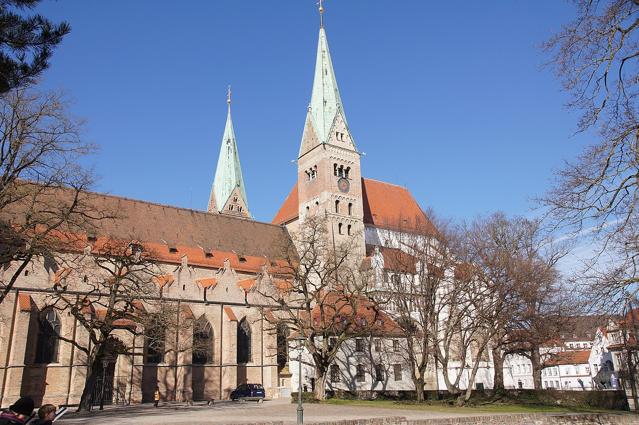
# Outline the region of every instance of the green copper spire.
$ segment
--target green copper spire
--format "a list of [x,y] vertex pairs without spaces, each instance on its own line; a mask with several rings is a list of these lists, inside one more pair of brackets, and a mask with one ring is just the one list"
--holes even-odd
[[229,86],[227,98],[228,109],[227,118],[218,161],[213,185],[210,197],[208,211],[215,212],[226,213],[236,215],[249,216],[247,198],[244,185],[236,139],[231,116],[231,91]]
[[310,110],[317,137],[322,144],[328,142],[328,136],[338,111],[340,111],[345,121],[341,99],[336,78],[333,67],[327,39],[324,27],[322,26],[319,32],[319,38],[313,86],[310,106]]
[[323,7],[320,2],[320,28],[312,93],[307,115],[299,153],[300,158],[308,152],[322,144],[332,144],[356,151],[355,145],[349,131],[344,112],[330,53],[326,34],[323,24]]

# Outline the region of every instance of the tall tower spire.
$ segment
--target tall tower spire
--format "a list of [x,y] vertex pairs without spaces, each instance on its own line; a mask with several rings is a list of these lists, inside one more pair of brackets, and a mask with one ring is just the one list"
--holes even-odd
[[[305,128],[299,153],[299,158],[320,144],[338,142],[342,146],[355,150],[355,146],[349,132],[333,65],[323,21],[323,15],[324,11],[323,2],[320,2],[320,26],[313,85],[310,104],[308,110]],[[337,137],[331,138],[333,130],[337,131]]]
[[225,214],[236,215],[250,217],[239,157],[238,148],[231,116],[231,88],[229,85],[227,93],[227,117],[214,179],[208,206],[208,212],[212,213],[217,212]]
[[305,123],[298,159],[298,211],[301,222],[306,216],[321,214],[327,218],[330,233],[336,240],[354,236],[358,251],[364,255],[365,249],[360,158],[347,124],[330,53],[323,18],[323,1],[319,1],[320,25],[312,92]]

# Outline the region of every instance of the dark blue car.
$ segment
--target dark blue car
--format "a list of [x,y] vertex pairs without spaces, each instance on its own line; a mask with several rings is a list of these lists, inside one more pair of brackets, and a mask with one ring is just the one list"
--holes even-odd
[[241,384],[233,391],[230,396],[231,400],[253,400],[262,401],[265,397],[265,392],[264,387],[260,384]]

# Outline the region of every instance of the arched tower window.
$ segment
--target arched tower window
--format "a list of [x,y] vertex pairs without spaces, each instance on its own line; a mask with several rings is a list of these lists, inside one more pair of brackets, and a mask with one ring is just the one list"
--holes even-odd
[[347,167],[344,171],[344,176],[345,178],[349,178],[350,168],[351,167]]
[[339,209],[339,205],[340,201],[339,200],[335,200],[335,213],[339,213],[340,212]]
[[347,227],[347,234],[350,235],[351,235],[351,227],[353,227],[349,224]]
[[213,359],[213,330],[208,320],[203,315],[195,322],[193,332],[192,363],[195,364],[205,364],[212,363]]
[[338,167],[337,163],[332,164],[334,165],[334,176],[337,176],[338,174]]
[[45,364],[58,362],[59,338],[61,327],[60,320],[56,312],[52,309],[48,309],[42,313],[42,315],[39,320],[39,329],[37,341],[36,355],[35,362]]
[[245,317],[238,323],[237,338],[237,363],[249,363],[251,360],[251,331],[250,326]]
[[343,232],[342,229],[343,225],[342,223],[338,223],[338,232],[340,235],[344,233]]
[[353,205],[354,204],[350,203],[348,205],[348,215],[350,216],[352,215],[352,211]]

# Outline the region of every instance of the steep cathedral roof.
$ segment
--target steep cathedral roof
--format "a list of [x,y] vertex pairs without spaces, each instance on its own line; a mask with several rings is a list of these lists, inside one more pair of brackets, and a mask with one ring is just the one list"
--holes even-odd
[[228,106],[227,118],[221,145],[213,186],[211,192],[209,203],[209,212],[220,212],[224,208],[233,192],[237,189],[248,211],[248,202],[245,190],[241,168],[236,138],[231,116],[230,96],[230,92],[227,100]]
[[[82,241],[95,245],[105,238],[120,241],[138,241],[150,250],[152,256],[159,261],[180,264],[182,257],[186,255],[190,264],[204,267],[221,268],[227,258],[235,270],[259,272],[264,265],[271,266],[273,261],[285,259],[290,240],[287,230],[283,227],[227,215],[210,213],[92,192],[81,192],[79,198],[83,213],[91,217],[108,217],[91,221],[95,227],[88,230],[81,228],[64,229],[71,234],[86,234],[78,240],[80,249],[84,248]],[[50,193],[43,193],[38,200],[46,207],[52,202],[67,204],[73,200],[74,193],[70,190],[50,189]],[[25,215],[23,208],[29,208],[28,203],[16,202],[0,213],[0,217],[11,223],[20,222]]]
[[[362,178],[362,192],[364,215],[364,223],[368,226],[394,230],[421,231],[434,231],[434,227],[408,189],[400,186],[372,179]],[[273,224],[284,224],[298,219],[298,187],[296,183],[272,221]]]

